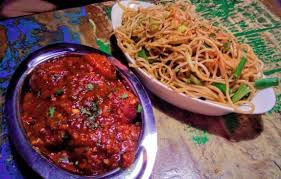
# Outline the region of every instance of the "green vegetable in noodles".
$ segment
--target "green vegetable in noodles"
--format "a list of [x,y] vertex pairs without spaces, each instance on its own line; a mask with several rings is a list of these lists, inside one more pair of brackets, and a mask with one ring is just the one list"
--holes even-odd
[[235,70],[234,75],[235,78],[238,79],[247,61],[247,59],[244,55],[241,59],[241,60]]
[[[212,83],[212,85],[216,87],[222,92],[225,94],[226,92],[226,85],[222,83]],[[229,94],[231,94],[232,90],[230,88],[229,90]]]
[[269,88],[267,87],[278,86],[279,84],[279,79],[277,78],[263,78],[265,79],[260,79],[255,81],[255,87],[258,89]]
[[236,91],[232,97],[233,104],[234,103],[235,103],[242,99],[243,97],[247,96],[250,92],[250,90],[248,86],[244,84],[241,84],[237,91]]
[[198,78],[191,74],[189,78],[192,83],[196,85],[201,85],[202,84],[200,80]]
[[137,56],[143,58],[147,60],[148,58],[148,57],[144,49],[140,50],[137,54]]
[[226,91],[226,85],[222,83],[212,83],[212,85],[219,89],[221,92],[225,93]]

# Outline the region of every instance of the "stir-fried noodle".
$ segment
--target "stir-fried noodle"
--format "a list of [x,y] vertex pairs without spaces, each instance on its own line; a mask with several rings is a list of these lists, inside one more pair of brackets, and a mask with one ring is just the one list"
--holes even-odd
[[[254,105],[250,102],[256,92],[254,85],[254,81],[262,76],[263,63],[257,57],[249,45],[238,43],[237,39],[228,31],[220,27],[216,27],[196,13],[192,5],[187,2],[179,1],[175,3],[159,4],[148,8],[130,9],[121,5],[124,10],[123,15],[122,25],[115,30],[115,34],[118,40],[118,44],[124,52],[130,55],[136,61],[131,66],[145,70],[148,74],[178,92],[197,98],[205,99],[229,106],[233,107],[237,110],[240,105],[246,104],[251,107],[250,113],[254,110]],[[237,96],[233,97],[242,85],[249,92],[242,98],[237,101]]]

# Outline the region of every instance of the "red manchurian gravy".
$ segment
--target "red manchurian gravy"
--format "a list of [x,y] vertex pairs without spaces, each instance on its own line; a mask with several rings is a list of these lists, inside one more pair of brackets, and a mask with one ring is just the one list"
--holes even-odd
[[137,120],[137,109],[140,108],[138,99],[122,79],[119,79],[115,68],[106,57],[96,53],[83,56],[66,56],[57,58],[38,65],[31,74],[27,83],[28,88],[22,97],[21,106],[21,119],[28,138],[34,148],[47,158],[60,167],[70,172],[81,175],[100,175],[119,167],[124,168],[128,167],[133,163],[140,133],[140,124]]

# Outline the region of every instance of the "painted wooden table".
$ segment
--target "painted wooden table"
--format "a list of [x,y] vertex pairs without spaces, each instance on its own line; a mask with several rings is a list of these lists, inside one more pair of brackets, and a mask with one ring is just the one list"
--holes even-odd
[[[220,117],[211,117],[196,114],[182,110],[165,102],[151,94],[157,126],[158,138],[158,152],[155,166],[151,177],[156,179],[173,178],[281,178],[281,87],[275,89],[277,97],[277,103],[271,111],[263,115],[239,115],[233,114]],[[113,2],[109,1],[77,8],[39,14],[18,18],[0,21],[0,99],[1,115],[3,111],[4,97],[9,80],[15,69],[24,58],[31,52],[48,44],[60,42],[67,42],[80,43],[98,48],[117,57],[124,62],[124,58],[116,46],[115,38],[109,38],[112,31],[110,19],[110,13]],[[192,0],[199,12],[216,23],[223,24],[237,36],[239,40],[249,43],[259,57],[265,64],[265,74],[274,77],[281,77],[281,23],[278,3],[273,4],[266,0],[261,1],[251,0],[206,0],[202,1]],[[10,178],[39,177],[31,171],[14,150],[9,141],[6,120],[3,116],[0,116],[1,123],[0,144],[0,178]]]

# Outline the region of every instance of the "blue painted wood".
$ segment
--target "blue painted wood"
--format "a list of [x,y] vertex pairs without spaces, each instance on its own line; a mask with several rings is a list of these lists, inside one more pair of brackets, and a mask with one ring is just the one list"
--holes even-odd
[[[4,52],[0,57],[0,113],[3,114],[3,102],[5,93],[11,76],[22,60],[32,52],[44,46],[49,44],[63,42],[76,43],[80,43],[80,34],[72,29],[79,29],[78,27],[81,23],[81,19],[87,15],[84,7],[74,9],[51,13],[51,19],[53,19],[52,23],[58,23],[56,24],[54,29],[48,28],[46,23],[51,23],[47,21],[43,23],[38,20],[43,15],[37,16],[29,16],[6,20],[0,22],[0,27],[7,39],[0,39],[0,46],[5,47]],[[1,120],[0,147],[0,178],[21,178],[29,176],[33,178],[38,176],[33,173],[31,169],[26,166],[21,158],[14,152],[8,137],[7,120],[3,116]]]

